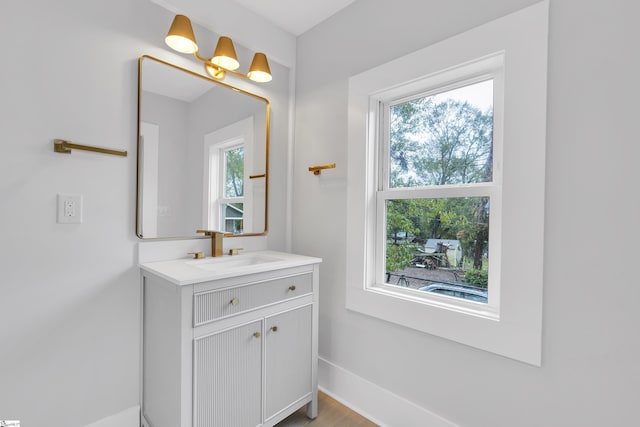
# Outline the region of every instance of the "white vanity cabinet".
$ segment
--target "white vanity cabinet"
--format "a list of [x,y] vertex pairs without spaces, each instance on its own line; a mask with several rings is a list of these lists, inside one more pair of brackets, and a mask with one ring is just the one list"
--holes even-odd
[[221,270],[186,279],[174,270],[162,268],[175,261],[142,265],[143,306],[142,383],[142,425],[149,427],[241,427],[272,426],[306,404],[308,417],[314,418],[317,414],[317,307],[319,258],[293,256],[299,262],[274,262],[221,274]]

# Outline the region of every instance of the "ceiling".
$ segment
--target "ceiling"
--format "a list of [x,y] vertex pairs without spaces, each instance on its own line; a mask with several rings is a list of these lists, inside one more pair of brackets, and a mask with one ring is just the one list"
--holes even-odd
[[305,32],[355,1],[356,0],[233,0],[237,3],[263,17],[277,26],[294,35],[297,36]]

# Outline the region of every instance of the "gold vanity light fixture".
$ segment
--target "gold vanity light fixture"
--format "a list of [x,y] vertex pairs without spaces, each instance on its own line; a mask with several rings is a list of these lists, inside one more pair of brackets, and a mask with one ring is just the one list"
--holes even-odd
[[255,53],[254,57],[250,66],[249,71],[246,75],[235,71],[240,65],[231,38],[222,35],[219,39],[213,55],[211,59],[206,59],[199,54],[196,40],[191,23],[188,17],[178,14],[175,17],[165,39],[166,44],[173,49],[182,53],[193,54],[199,60],[204,63],[206,72],[212,77],[218,80],[222,80],[227,73],[257,82],[268,82],[272,80],[272,76],[266,55],[260,52]]

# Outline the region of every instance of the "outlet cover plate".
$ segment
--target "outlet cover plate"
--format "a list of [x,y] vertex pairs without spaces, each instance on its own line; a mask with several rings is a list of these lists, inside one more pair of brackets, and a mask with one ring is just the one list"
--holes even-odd
[[74,194],[57,194],[57,223],[76,224],[82,223],[82,195]]

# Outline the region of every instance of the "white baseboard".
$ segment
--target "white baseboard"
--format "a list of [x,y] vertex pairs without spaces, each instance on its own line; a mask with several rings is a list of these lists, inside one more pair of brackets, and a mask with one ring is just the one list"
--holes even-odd
[[[460,427],[455,424],[355,374],[324,359],[319,358],[318,375],[319,388],[328,395],[363,416],[382,427]],[[140,406],[134,406],[118,413],[102,419],[88,425],[85,427],[140,427]]]
[[363,416],[382,427],[458,427],[457,425],[371,382],[324,359],[319,358],[318,376],[319,388],[328,395]]
[[88,425],[86,427],[140,427],[140,406],[134,406],[118,413],[102,419]]

